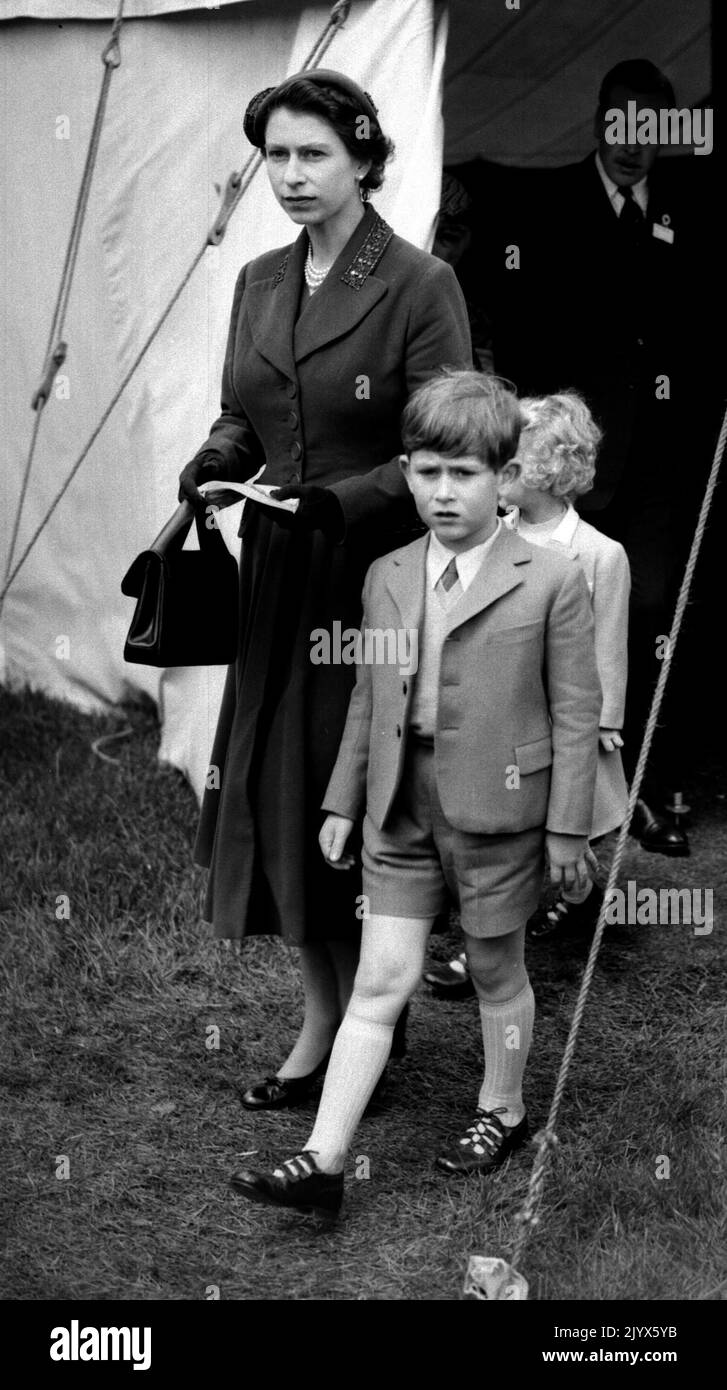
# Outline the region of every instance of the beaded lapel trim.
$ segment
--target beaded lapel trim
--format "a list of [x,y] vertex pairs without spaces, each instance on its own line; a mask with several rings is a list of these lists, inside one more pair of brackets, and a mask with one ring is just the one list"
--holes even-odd
[[289,260],[289,253],[286,253],[277,270],[273,278],[273,284],[276,285],[282,281],[286,272]]
[[392,229],[376,212],[370,231],[351,263],[340,277],[343,282],[358,290],[375,268],[394,233]]
[[[350,264],[339,278],[357,291],[362,287],[367,277],[374,271],[394,233],[392,228],[376,213],[367,236]],[[279,284],[285,277],[291,253],[287,252],[278,267],[273,278],[273,285]]]

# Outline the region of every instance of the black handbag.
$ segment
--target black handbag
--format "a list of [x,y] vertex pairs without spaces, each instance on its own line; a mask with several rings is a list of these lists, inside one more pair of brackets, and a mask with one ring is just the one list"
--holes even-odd
[[[135,559],[122,580],[121,592],[138,600],[124,648],[124,661],[160,667],[228,664],[236,658],[238,641],[238,568],[216,525],[205,525],[205,520],[185,499],[152,544]],[[196,523],[200,549],[186,551],[182,548],[194,519]]]

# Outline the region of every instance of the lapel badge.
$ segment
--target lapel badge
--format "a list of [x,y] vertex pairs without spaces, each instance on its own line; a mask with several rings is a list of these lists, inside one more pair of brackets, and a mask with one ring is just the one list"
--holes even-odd
[[652,225],[652,233],[654,237],[664,242],[671,244],[674,242],[675,233],[671,225],[671,216],[667,213],[663,213],[660,223],[654,222]]

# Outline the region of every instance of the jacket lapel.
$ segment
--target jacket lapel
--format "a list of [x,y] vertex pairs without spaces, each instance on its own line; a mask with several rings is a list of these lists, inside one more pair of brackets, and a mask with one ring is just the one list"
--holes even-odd
[[[484,563],[472,583],[448,614],[447,633],[451,632],[520,583],[524,576],[522,567],[531,562],[533,548],[514,533],[503,527]],[[385,582],[401,616],[403,628],[420,627],[423,619],[428,536],[424,536],[389,558]]]
[[386,585],[399,611],[404,629],[415,628],[419,629],[423,620],[426,571],[426,559],[428,544],[428,534],[416,540],[399,553],[390,557],[385,578]]
[[308,233],[304,228],[293,245],[285,252],[275,274],[250,284],[245,293],[247,315],[254,344],[260,355],[294,381],[297,375],[296,364],[319,348],[351,331],[387,292],[386,282],[372,274],[393,235],[392,228],[368,205],[363,217],[331,269],[323,284],[303,306],[302,312],[298,315],[304,276],[304,264],[308,249]]
[[251,283],[245,291],[246,310],[254,344],[260,355],[294,381],[296,374],[293,352],[293,337],[303,275],[303,268],[308,246],[307,233],[304,229],[291,247],[287,249],[273,276]]
[[387,292],[386,282],[373,274],[393,234],[392,228],[368,205],[363,217],[332,267],[323,284],[306,303],[295,327],[294,340],[294,357],[298,363],[320,348],[350,332]]
[[339,280],[328,286],[327,281],[316,293],[314,298],[325,294],[325,303],[322,299],[315,307],[310,303],[295,328],[294,347],[295,362],[299,362],[330,342],[334,341],[352,330],[387,292],[387,287],[383,280],[370,275],[360,289],[355,292]]
[[450,633],[522,582],[524,575],[523,567],[532,561],[532,548],[515,533],[502,526],[500,532],[472,583],[448,614],[447,633]]

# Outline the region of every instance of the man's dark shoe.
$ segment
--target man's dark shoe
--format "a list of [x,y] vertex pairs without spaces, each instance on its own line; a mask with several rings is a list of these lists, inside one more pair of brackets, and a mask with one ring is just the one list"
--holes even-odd
[[502,1107],[490,1112],[478,1108],[474,1120],[460,1140],[436,1159],[436,1167],[451,1175],[488,1174],[503,1163],[516,1148],[523,1144],[528,1134],[528,1121],[526,1116],[514,1127],[504,1126],[498,1116],[505,1111]]
[[329,1052],[313,1071],[301,1077],[291,1078],[281,1078],[276,1075],[270,1075],[241,1092],[242,1103],[245,1108],[255,1110],[271,1110],[291,1108],[303,1102],[310,1095],[319,1079],[325,1074],[330,1056]]
[[475,991],[468,970],[464,953],[448,962],[431,966],[423,975],[424,981],[430,986],[434,996],[443,999],[462,999],[474,995]]
[[650,852],[660,853],[669,857],[685,857],[691,854],[686,834],[679,825],[665,818],[654,814],[646,802],[640,799],[635,804],[634,812],[628,834],[640,841],[641,847]]
[[526,937],[531,940],[541,940],[547,938],[586,933],[595,929],[603,899],[603,892],[597,884],[593,883],[587,898],[579,904],[569,902],[560,894],[550,907],[539,907],[528,921],[526,928]]
[[327,1174],[319,1171],[312,1151],[305,1151],[286,1161],[269,1174],[251,1169],[242,1169],[232,1174],[230,1182],[234,1190],[254,1202],[295,1209],[303,1213],[319,1212],[329,1214],[338,1213],[342,1203],[344,1183],[343,1173]]

